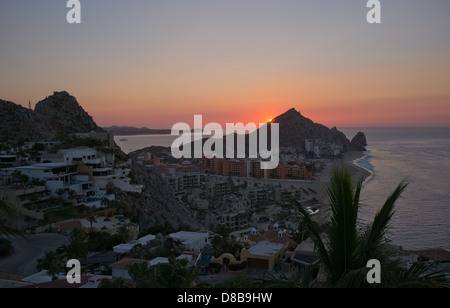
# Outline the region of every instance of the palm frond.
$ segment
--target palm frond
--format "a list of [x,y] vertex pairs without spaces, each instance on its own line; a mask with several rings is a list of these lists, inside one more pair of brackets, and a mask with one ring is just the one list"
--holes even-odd
[[394,208],[397,201],[405,190],[407,188],[408,184],[404,179],[396,188],[387,199],[382,207],[376,215],[372,223],[368,225],[368,228],[367,228],[361,244],[361,249],[360,253],[364,261],[376,257],[382,247],[386,242],[386,233],[389,229],[389,225],[395,212]]
[[340,277],[336,284],[336,287],[341,288],[339,287],[348,288],[360,288],[368,286],[367,281],[367,277],[368,269],[365,267],[361,267],[361,268],[349,270]]
[[444,271],[438,270],[434,270],[435,263],[434,265],[433,263],[429,264],[424,262],[417,262],[413,263],[409,269],[400,269],[397,280],[397,286],[404,288],[450,288],[450,279],[445,275]]
[[333,276],[337,278],[340,277],[349,270],[354,269],[354,252],[358,245],[357,226],[357,220],[359,204],[359,197],[361,188],[360,184],[354,189],[350,173],[341,166],[337,166],[333,171],[332,177],[327,189],[327,193],[330,204],[331,212],[331,225],[328,233],[329,245],[328,244],[330,260],[333,265]]

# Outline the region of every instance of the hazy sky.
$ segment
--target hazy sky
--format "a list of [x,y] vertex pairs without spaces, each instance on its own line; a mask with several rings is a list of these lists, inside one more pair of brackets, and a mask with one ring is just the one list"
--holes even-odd
[[169,128],[177,122],[192,123],[194,114],[202,114],[204,122],[263,122],[294,107],[304,115],[327,126],[416,125],[450,125],[450,0],[398,0],[382,1],[382,24],[367,24],[367,0],[100,0],[81,0],[82,24],[67,24],[66,0],[0,0],[0,98],[27,106],[30,99],[33,105],[55,91],[65,90],[71,93],[100,126],[126,125]]

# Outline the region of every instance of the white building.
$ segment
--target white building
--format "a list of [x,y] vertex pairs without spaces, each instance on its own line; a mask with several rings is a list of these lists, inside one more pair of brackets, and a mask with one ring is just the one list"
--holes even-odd
[[209,235],[208,233],[194,232],[182,231],[178,231],[180,232],[170,234],[169,237],[173,239],[181,242],[184,246],[186,250],[199,251],[203,248],[204,244],[208,242]]
[[314,140],[310,139],[306,139],[305,142],[305,151],[308,153],[310,153],[314,151]]
[[115,169],[107,167],[105,168],[97,168],[93,170],[93,176],[94,184],[101,189],[105,189],[108,183],[112,183],[116,187],[124,191],[138,193],[142,193],[144,185],[132,184],[129,175],[130,169]]
[[91,148],[73,148],[71,149],[67,149],[59,150],[59,153],[61,153],[65,162],[70,163],[82,162],[87,165],[104,165],[105,161],[104,157],[100,157],[95,149]]
[[74,176],[78,174],[77,167],[78,166],[67,163],[43,163],[30,166],[22,166],[11,169],[13,173],[16,170],[26,175],[31,179],[35,178],[41,180],[45,180],[47,188],[53,197],[57,196],[56,192],[61,189],[73,190],[80,194],[84,189],[89,190],[92,183],[88,181],[84,181],[76,180]]
[[153,259],[149,262],[149,266],[152,266],[163,263],[169,263],[169,261],[167,257],[157,257]]
[[136,240],[130,241],[129,243],[121,244],[118,245],[113,247],[113,251],[117,253],[126,253],[130,252],[133,247],[139,244],[143,245],[147,245],[148,243],[156,238],[154,235],[149,234],[149,235],[142,237]]

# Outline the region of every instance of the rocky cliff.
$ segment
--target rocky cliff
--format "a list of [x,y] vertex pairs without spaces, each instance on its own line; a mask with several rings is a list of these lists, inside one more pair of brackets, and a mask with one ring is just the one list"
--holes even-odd
[[305,150],[305,139],[318,139],[330,143],[340,144],[344,151],[357,150],[361,150],[360,142],[362,142],[362,138],[366,139],[363,133],[358,133],[360,134],[354,143],[350,142],[348,138],[340,131],[335,127],[330,129],[322,124],[316,123],[305,117],[299,112],[293,108],[283,114],[275,118],[271,123],[278,123],[280,132],[280,147],[295,147],[301,150]]
[[84,133],[93,131],[100,132],[104,132],[104,130],[97,125],[89,114],[80,106],[75,97],[64,91],[62,92],[54,92],[54,94],[37,103],[34,111],[37,116],[46,127],[52,132],[57,132],[65,134]]
[[[92,118],[78,103],[75,97],[64,91],[56,92],[52,95],[37,103],[34,111],[6,101],[0,100],[0,142],[5,142],[9,145],[19,144],[26,141],[39,141],[50,140],[62,134],[86,133],[91,131],[104,132],[95,122]],[[135,181],[145,186],[143,194],[132,194],[113,188],[117,198],[130,207],[141,228],[145,229],[155,224],[162,224],[166,221],[175,226],[184,223],[201,229],[201,225],[192,217],[190,209],[176,198],[172,189],[162,178],[156,170],[149,170],[136,163],[136,155],[130,157],[134,160],[132,171]]]
[[132,160],[132,172],[134,180],[139,184],[144,186],[142,194],[131,194],[121,191],[116,190],[115,193],[117,198],[132,204],[134,216],[137,220],[141,229],[145,229],[157,224],[161,224],[167,222],[176,227],[182,224],[191,226],[195,229],[202,229],[203,227],[194,217],[192,212],[188,206],[177,199],[171,186],[162,178],[160,173],[154,169],[146,168],[136,162],[138,152],[129,153]]
[[92,118],[78,103],[75,97],[64,91],[62,92],[54,92],[54,94],[37,103],[34,111],[8,101],[0,100],[0,142],[4,142],[13,145],[22,142],[52,140],[58,135],[63,134],[86,133],[91,131],[104,132],[104,130],[97,125]]
[[0,100],[0,142],[14,145],[21,142],[46,139],[47,134],[49,133],[42,123],[39,117],[31,110],[7,101]]

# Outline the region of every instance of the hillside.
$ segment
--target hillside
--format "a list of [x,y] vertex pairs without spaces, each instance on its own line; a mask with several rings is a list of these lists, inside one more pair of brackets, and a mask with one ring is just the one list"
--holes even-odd
[[[367,144],[366,138],[363,132],[359,132],[353,137],[351,141],[347,138],[343,132],[339,131],[336,127],[330,128],[318,123],[313,122],[312,120],[305,117],[293,108],[275,118],[272,122],[267,124],[267,133],[269,149],[271,145],[271,126],[273,122],[279,124],[279,147],[294,147],[297,151],[301,152],[305,151],[305,140],[310,139],[320,140],[325,143],[339,145],[343,152],[352,151],[364,151]],[[245,134],[245,152],[248,157],[250,136],[259,141],[259,137],[254,135],[259,133],[259,129],[249,134]],[[230,137],[226,136],[223,140],[223,155],[226,156],[226,140]],[[238,136],[235,132],[234,137],[234,144],[236,145],[238,141]],[[194,157],[194,145],[191,143],[191,156]],[[204,143],[210,138],[203,138],[202,142]],[[235,158],[237,150],[235,146]]]
[[293,108],[276,117],[271,123],[278,123],[280,132],[280,147],[295,147],[300,150],[305,150],[305,139],[318,139],[330,143],[334,143],[340,145],[344,151],[356,150],[359,151],[364,150],[364,146],[367,146],[364,133],[360,132],[351,141],[341,132],[335,127],[330,129],[322,124],[316,123],[310,119],[305,117],[299,112]]
[[23,142],[46,141],[52,140],[63,134],[88,133],[92,131],[101,132],[106,132],[97,125],[90,115],[79,105],[75,97],[64,91],[62,92],[56,92],[36,104],[34,111],[11,102],[0,100],[0,142],[15,145]]
[[[9,146],[18,145],[24,142],[36,142],[56,139],[60,136],[66,136],[77,133],[88,133],[92,131],[101,132],[106,132],[103,128],[99,127],[93,119],[69,93],[64,92],[56,92],[52,95],[37,103],[34,111],[10,102],[0,100],[0,142],[5,143]],[[200,228],[200,223],[190,216],[189,209],[176,198],[172,190],[156,171],[147,170],[137,163],[132,163],[132,172],[137,183],[145,186],[142,194],[131,194],[114,188],[118,200],[132,207],[132,211],[135,215],[134,219],[139,222],[141,228],[147,228],[153,224],[168,222],[175,226],[181,223],[188,224]],[[137,158],[132,157],[133,161]]]

